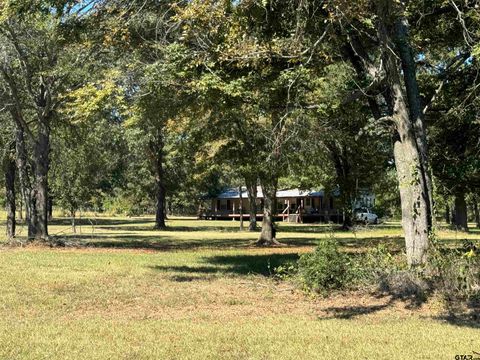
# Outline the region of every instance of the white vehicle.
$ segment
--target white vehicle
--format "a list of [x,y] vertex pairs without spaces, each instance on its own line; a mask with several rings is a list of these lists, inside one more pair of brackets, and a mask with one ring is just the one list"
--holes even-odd
[[374,213],[373,213],[367,208],[359,208],[354,211],[354,219],[358,222],[362,222],[366,224],[377,224],[378,222],[378,216]]

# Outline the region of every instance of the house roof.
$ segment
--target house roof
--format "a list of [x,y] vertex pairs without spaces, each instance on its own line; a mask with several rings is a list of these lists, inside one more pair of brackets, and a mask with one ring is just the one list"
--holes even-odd
[[[276,198],[283,198],[306,197],[317,197],[324,196],[324,190],[304,190],[295,188],[293,189],[288,189],[278,190],[276,194]],[[228,188],[216,197],[218,199],[236,199],[240,198],[239,188]],[[248,198],[248,192],[246,187],[242,187],[242,198]],[[257,198],[263,198],[263,194],[262,190],[259,185],[257,188]]]

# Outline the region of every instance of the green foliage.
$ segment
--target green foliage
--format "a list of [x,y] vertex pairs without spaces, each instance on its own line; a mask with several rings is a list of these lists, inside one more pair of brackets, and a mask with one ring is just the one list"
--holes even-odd
[[403,258],[392,255],[387,246],[383,244],[368,249],[367,253],[347,254],[339,249],[338,242],[335,238],[331,237],[320,242],[313,252],[301,256],[298,262],[298,267],[291,265],[283,266],[277,270],[278,276],[283,279],[290,278],[295,276],[304,289],[326,295],[335,290],[345,290],[376,286],[389,277],[406,269],[406,263]]
[[123,183],[124,163],[127,150],[122,128],[113,122],[99,118],[93,121],[57,128],[54,133],[55,137],[52,143],[52,166],[50,174],[50,187],[55,203],[72,215],[79,209],[101,209],[104,195],[110,194],[115,187]]
[[138,200],[133,193],[128,191],[128,189],[115,189],[111,194],[106,196],[102,203],[103,209],[107,214],[129,216],[137,216],[149,213],[153,213],[153,206],[152,202],[144,198],[143,201],[138,201]]
[[333,290],[338,290],[347,288],[350,284],[351,276],[350,269],[351,261],[349,256],[339,250],[337,241],[333,238],[320,241],[314,252],[302,255],[298,263],[298,273],[301,283],[305,289],[326,295],[328,293]]
[[286,262],[274,268],[273,271],[275,278],[286,281],[287,280],[295,280],[298,273],[298,262]]
[[362,285],[370,286],[379,284],[384,279],[391,275],[404,270],[408,267],[403,256],[393,256],[387,245],[383,244],[380,244],[375,247],[369,247],[368,251],[364,254],[357,255],[352,263],[352,266],[350,270],[353,281],[357,286]]
[[460,303],[472,302],[480,306],[480,260],[479,243],[467,240],[465,240],[461,249],[440,249],[435,241],[431,252],[428,270],[435,288],[450,306],[454,307]]

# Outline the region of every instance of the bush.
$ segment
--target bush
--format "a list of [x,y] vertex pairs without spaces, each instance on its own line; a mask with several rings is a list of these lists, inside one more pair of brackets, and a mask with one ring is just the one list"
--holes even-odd
[[380,277],[378,282],[379,290],[392,296],[393,298],[412,301],[412,305],[418,306],[426,301],[431,290],[430,284],[421,272],[417,272],[409,269],[410,270],[399,270],[389,273],[385,273]]
[[380,244],[376,247],[368,250],[366,254],[359,255],[353,265],[351,270],[353,279],[360,285],[369,285],[376,284],[383,279],[393,273],[405,267],[406,263],[402,262],[391,254],[385,244]]
[[298,262],[294,262],[288,261],[278,266],[273,269],[274,276],[279,280],[290,280],[295,278],[298,273]]
[[325,294],[332,290],[343,289],[347,287],[350,279],[350,268],[351,262],[349,256],[339,251],[337,243],[333,238],[320,241],[314,252],[302,255],[298,262],[298,275],[302,284],[305,289]]
[[391,255],[386,246],[382,244],[370,250],[365,254],[355,254],[349,255],[340,251],[334,237],[326,240],[322,240],[317,247],[314,252],[302,255],[298,262],[298,268],[291,267],[280,269],[284,278],[286,277],[285,273],[295,271],[297,275],[302,287],[307,290],[316,292],[326,295],[333,290],[357,289],[361,287],[377,285],[384,282],[394,274],[406,268],[406,261],[401,261]]
[[477,307],[480,303],[480,256],[477,246],[470,241],[465,241],[462,249],[440,249],[436,246],[433,247],[429,265],[430,275],[435,288],[448,304],[454,306],[455,304],[467,302]]
[[479,315],[480,309],[480,247],[470,241],[465,241],[463,247],[459,249],[448,249],[439,246],[433,238],[428,263],[424,267],[408,268],[405,256],[393,256],[383,243],[363,254],[353,254],[349,255],[340,251],[334,237],[321,241],[313,252],[301,256],[297,265],[290,264],[276,268],[276,276],[281,279],[298,279],[303,289],[326,295],[335,290],[357,289],[374,286],[381,292],[389,294],[394,298],[411,301],[411,306],[418,306],[425,301],[433,294],[441,296],[445,302],[448,310],[452,313],[463,311],[468,308],[470,313]]

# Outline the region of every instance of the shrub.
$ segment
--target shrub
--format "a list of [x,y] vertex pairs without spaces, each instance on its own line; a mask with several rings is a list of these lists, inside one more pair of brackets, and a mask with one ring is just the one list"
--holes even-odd
[[325,294],[332,290],[347,288],[350,278],[350,268],[351,263],[350,258],[346,254],[339,251],[337,243],[334,239],[327,239],[321,241],[313,252],[301,256],[298,262],[298,275],[302,284],[305,289]]
[[358,284],[365,285],[377,284],[380,281],[389,275],[405,267],[406,263],[400,261],[392,255],[385,244],[379,244],[377,247],[370,249],[364,254],[359,255],[354,263],[351,271],[353,272],[352,276]]
[[430,259],[429,271],[435,288],[448,304],[453,306],[459,303],[468,302],[477,306],[480,302],[480,261],[478,249],[471,241],[465,241],[462,249],[441,249],[437,246],[434,246]]
[[273,272],[275,277],[276,278],[280,280],[285,280],[294,279],[296,276],[298,272],[298,264],[299,263],[295,262],[288,261],[279,266],[274,268]]
[[[304,289],[320,293],[324,295],[333,290],[355,289],[356,288],[381,284],[385,284],[386,279],[392,279],[392,275],[406,268],[406,263],[391,255],[386,246],[382,244],[370,250],[365,254],[354,254],[350,255],[340,252],[336,241],[332,238],[326,240],[322,240],[313,253],[302,255],[298,262],[297,274],[301,284]],[[295,268],[291,267],[289,268],[281,269],[283,272],[295,270]]]
[[417,272],[413,270],[410,269],[406,270],[399,270],[389,273],[385,273],[379,278],[378,285],[381,292],[387,293],[396,299],[409,300],[412,306],[417,306],[426,301],[431,290],[430,284],[421,272]]

